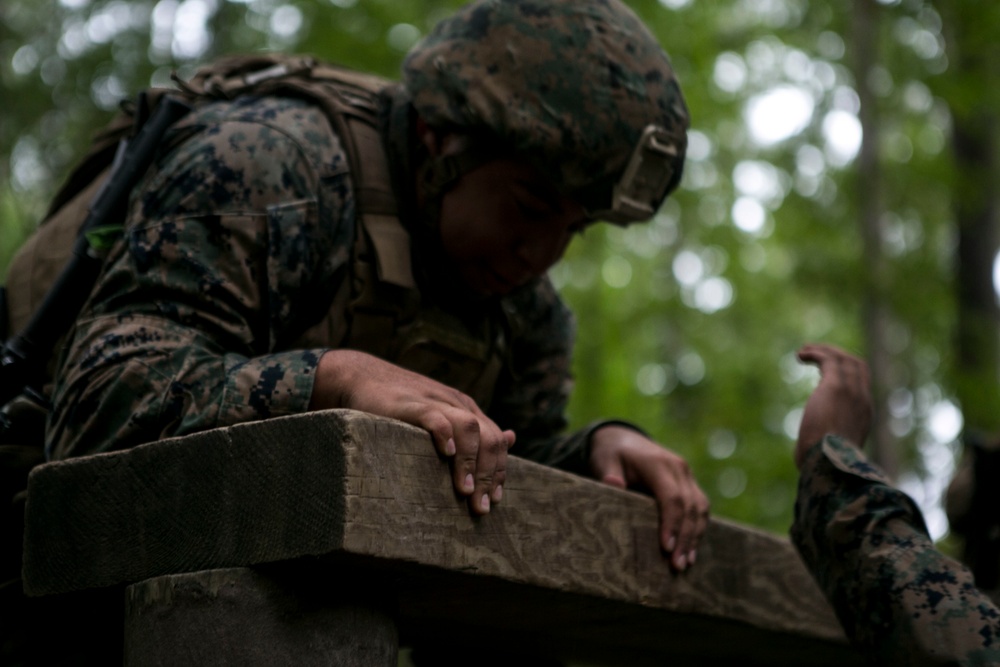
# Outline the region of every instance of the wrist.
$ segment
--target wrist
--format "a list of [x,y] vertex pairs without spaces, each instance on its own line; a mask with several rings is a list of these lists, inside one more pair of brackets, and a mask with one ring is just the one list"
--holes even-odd
[[647,438],[649,437],[647,432],[641,428],[629,422],[622,420],[604,420],[594,423],[588,426],[588,440],[592,445],[595,439],[618,437],[615,435],[627,435],[631,433],[635,433]]
[[629,422],[621,420],[603,420],[592,424],[587,427],[586,440],[586,447],[589,466],[593,471],[595,460],[595,454],[605,446],[613,446],[628,438],[636,436],[648,439],[648,435],[644,430]]
[[814,440],[803,440],[801,439],[797,442],[794,454],[794,461],[800,473],[811,468],[816,457],[822,455],[817,453],[821,450],[824,437]]
[[314,410],[332,409],[347,407],[349,388],[353,386],[357,365],[358,358],[362,353],[350,350],[328,350],[321,357],[317,366],[316,373],[309,409]]

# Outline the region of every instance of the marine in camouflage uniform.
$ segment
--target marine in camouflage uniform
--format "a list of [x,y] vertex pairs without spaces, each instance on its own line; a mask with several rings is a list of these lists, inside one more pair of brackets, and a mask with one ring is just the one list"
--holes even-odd
[[[867,402],[867,373],[854,374],[850,369],[862,367],[862,362],[830,347],[812,346],[803,358],[820,364],[823,380],[807,407],[797,454],[801,472],[791,536],[803,559],[831,603],[847,635],[875,665],[1000,665],[1000,610],[976,587],[970,570],[935,549],[918,508],[908,496],[891,485],[882,471],[869,462],[845,435],[862,442],[870,419],[870,406],[859,405]],[[817,442],[815,433],[830,433]]]
[[[249,97],[202,106],[168,132],[159,158],[131,198],[124,237],[111,251],[105,270],[62,354],[48,427],[47,451],[52,459],[95,453],[236,423],[328,407],[350,407],[404,419],[429,430],[442,455],[455,457],[456,490],[470,497],[472,512],[484,513],[502,497],[503,460],[516,432],[517,454],[619,485],[647,488],[658,498],[662,519],[661,542],[679,570],[694,562],[697,540],[706,523],[708,503],[682,460],[623,423],[604,422],[565,436],[573,319],[544,274],[577,229],[600,219],[622,224],[650,218],[680,178],[686,144],[687,112],[667,56],[632,11],[616,0],[481,0],[442,22],[406,59],[403,84],[389,87],[381,97],[382,132],[402,223],[413,239],[413,272],[422,303],[458,326],[489,328],[488,341],[505,340],[499,376],[478,404],[391,370],[431,398],[432,409],[398,415],[411,401],[361,400],[351,387],[326,390],[336,373],[323,364],[346,351],[316,332],[351,272],[359,226],[357,183],[341,141],[319,109],[297,98]],[[496,166],[519,177],[515,211],[497,234],[519,234],[529,241],[502,251],[518,257],[511,263],[456,268],[448,242],[464,233],[461,224],[498,227],[496,210],[464,222],[448,212],[467,184]],[[475,430],[496,432],[490,447],[482,440],[494,468],[464,484],[455,447],[471,414]],[[390,370],[369,359],[349,377],[370,379]],[[633,168],[632,158],[645,148],[658,155]],[[552,188],[521,182],[528,172]]]
[[[147,178],[133,204],[125,241],[115,251],[68,348],[57,385],[49,439],[53,459],[94,453],[243,422],[308,411],[316,367],[326,348],[286,349],[306,328],[325,314],[337,285],[346,277],[357,227],[353,214],[355,203],[345,154],[322,112],[304,102],[286,98],[247,98],[205,106],[179,124],[168,141],[177,145]],[[519,450],[542,462],[558,464],[578,472],[586,471],[580,435],[555,439],[565,425],[564,411],[570,387],[569,367],[573,321],[547,278],[541,278],[498,302],[464,303],[465,312],[479,308],[514,313],[525,320],[489,411],[507,427],[536,438],[519,441]]]

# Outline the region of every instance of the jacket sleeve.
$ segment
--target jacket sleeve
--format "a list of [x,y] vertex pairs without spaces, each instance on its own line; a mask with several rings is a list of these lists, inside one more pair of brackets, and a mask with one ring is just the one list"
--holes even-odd
[[310,401],[315,369],[323,349],[279,351],[329,303],[331,287],[343,278],[353,234],[353,203],[344,153],[321,113],[299,101],[253,99],[204,107],[172,130],[162,155],[132,196],[124,237],[111,252],[103,274],[60,359],[46,443],[50,459],[105,451],[234,423],[305,411]]
[[1000,663],[1000,613],[988,597],[976,588],[971,574],[965,567],[936,550],[927,533],[921,513],[909,497],[891,486],[881,471],[866,461],[860,451],[832,435],[812,448],[804,460],[791,536],[803,559],[831,603],[848,637],[877,665],[983,665]]
[[590,476],[590,436],[599,426],[616,424],[642,431],[630,423],[618,420],[596,421],[577,431],[565,432],[567,424],[566,409],[573,384],[571,369],[575,327],[575,319],[546,277],[503,301],[510,328],[510,354],[498,383],[488,415],[503,429],[513,429],[518,437],[511,454],[582,475]]

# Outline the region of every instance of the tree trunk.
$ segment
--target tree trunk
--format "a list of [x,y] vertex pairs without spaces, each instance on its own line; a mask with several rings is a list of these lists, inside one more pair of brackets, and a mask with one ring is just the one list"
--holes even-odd
[[993,282],[993,266],[998,246],[998,213],[997,179],[999,175],[996,85],[1000,84],[996,59],[999,55],[992,30],[984,34],[984,25],[988,22],[975,2],[948,2],[943,4],[950,65],[949,74],[952,94],[948,97],[952,120],[952,146],[957,176],[953,208],[958,235],[955,278],[957,303],[955,390],[962,408],[967,432],[995,436],[1000,430],[1000,314]]
[[997,110],[1000,48],[996,45],[992,21],[1000,17],[998,9],[964,0],[955,0],[940,4],[945,30],[949,66],[947,96],[952,119],[952,146],[956,177],[953,204],[957,241],[955,260],[956,325],[954,343],[953,389],[963,412],[967,453],[965,465],[972,467],[954,480],[949,490],[949,517],[964,540],[963,560],[970,566],[980,587],[994,589],[1000,580],[1000,510],[997,505],[1000,450],[997,439],[1000,434],[1000,312],[993,280],[993,269],[1000,236],[1000,203],[995,182],[1000,174],[1000,160]]
[[875,0],[855,0],[852,25],[854,59],[853,70],[860,102],[860,119],[863,135],[858,162],[858,211],[863,249],[865,285],[863,311],[865,337],[875,410],[870,447],[873,459],[893,478],[899,472],[895,439],[889,428],[887,401],[891,383],[891,361],[887,345],[889,314],[887,303],[888,274],[881,232],[882,198],[881,169],[879,155],[879,116],[876,98],[870,84],[870,75],[877,62],[879,7]]

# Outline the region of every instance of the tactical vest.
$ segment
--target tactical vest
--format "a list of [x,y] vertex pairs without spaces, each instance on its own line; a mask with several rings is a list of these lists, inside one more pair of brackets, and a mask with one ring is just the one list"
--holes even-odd
[[[322,63],[308,57],[268,54],[224,59],[199,71],[189,82],[179,82],[180,90],[150,89],[137,107],[115,119],[95,137],[91,150],[54,199],[44,222],[12,261],[7,285],[11,333],[24,326],[66,261],[87,206],[99,186],[118,142],[129,134],[164,94],[176,95],[195,105],[247,95],[298,97],[321,108],[343,145],[351,166],[358,220],[349,277],[339,288],[327,313],[294,341],[293,347],[327,347],[348,348],[367,352],[465,392],[486,410],[506,353],[505,325],[495,317],[484,316],[473,322],[427,304],[417,288],[412,267],[410,235],[399,219],[387,157],[377,120],[379,93],[392,83],[384,79]],[[55,366],[52,359],[49,369],[50,378]]]

